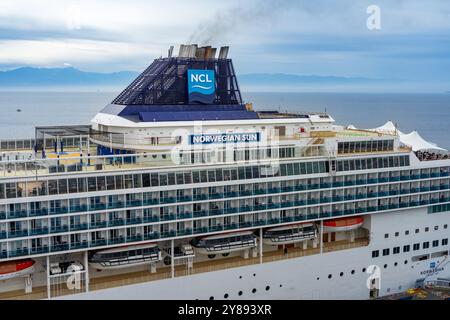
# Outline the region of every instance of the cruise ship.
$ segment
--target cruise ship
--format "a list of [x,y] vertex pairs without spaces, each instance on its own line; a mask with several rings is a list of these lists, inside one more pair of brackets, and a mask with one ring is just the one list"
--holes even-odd
[[36,127],[34,139],[0,140],[0,299],[185,299],[189,300],[264,299],[374,299],[449,278],[450,160],[445,151],[424,150],[403,142],[398,130],[367,130],[338,125],[328,113],[263,111],[243,101],[228,47],[215,48],[181,44],[177,56],[171,46],[166,57],[157,59],[86,125]]

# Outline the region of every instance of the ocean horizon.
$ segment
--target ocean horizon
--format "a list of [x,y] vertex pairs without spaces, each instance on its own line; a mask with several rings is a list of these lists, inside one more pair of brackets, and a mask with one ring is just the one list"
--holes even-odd
[[[399,129],[406,133],[416,130],[426,139],[433,142],[446,149],[450,149],[450,141],[448,133],[448,127],[450,123],[450,94],[427,94],[393,93],[382,94],[376,93],[338,93],[242,92],[244,101],[253,103],[255,110],[263,110],[327,112],[335,119],[337,125],[347,125],[351,124],[358,128],[373,128],[383,125],[386,121],[390,120],[397,124]],[[94,115],[117,96],[118,91],[79,92],[73,91],[0,91],[0,107],[3,115],[0,119],[0,139],[33,138],[35,126],[74,125],[89,124]]]

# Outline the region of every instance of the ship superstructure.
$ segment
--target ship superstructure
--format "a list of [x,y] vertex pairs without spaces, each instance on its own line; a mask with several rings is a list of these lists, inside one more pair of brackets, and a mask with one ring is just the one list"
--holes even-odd
[[[285,113],[274,111],[260,111],[243,102],[232,62],[225,46],[217,54],[216,48],[182,44],[177,57],[170,48],[168,57],[157,59],[108,105],[95,116],[90,126],[37,127],[35,140],[1,140],[0,213],[0,298],[147,298],[151,299],[304,298],[346,298],[365,299],[401,291],[428,277],[448,277],[448,230],[450,203],[450,160],[438,156],[430,161],[401,142],[397,133],[352,129],[337,125],[328,113]],[[375,277],[377,267],[382,277]]]

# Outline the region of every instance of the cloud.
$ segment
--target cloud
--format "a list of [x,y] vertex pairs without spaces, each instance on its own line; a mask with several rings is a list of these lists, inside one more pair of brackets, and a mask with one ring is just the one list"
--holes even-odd
[[[380,77],[384,78],[443,79],[450,78],[443,70],[450,68],[450,45],[447,39],[450,32],[450,6],[447,0],[424,1],[420,0],[361,0],[307,1],[275,0],[217,1],[203,0],[189,1],[183,0],[159,1],[129,0],[125,2],[102,0],[17,0],[0,2],[0,68],[10,68],[23,65],[40,66],[60,66],[67,62],[78,68],[95,71],[142,70],[156,57],[166,54],[169,46],[184,43],[191,40],[200,44],[230,45],[237,71],[245,73],[262,72],[283,72],[301,74]],[[381,9],[381,31],[369,31],[366,26],[367,15],[366,7],[376,3]]]

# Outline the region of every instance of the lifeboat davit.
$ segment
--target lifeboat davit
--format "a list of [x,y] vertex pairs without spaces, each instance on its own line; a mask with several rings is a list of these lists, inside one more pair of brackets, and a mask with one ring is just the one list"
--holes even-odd
[[162,258],[161,252],[156,243],[148,243],[144,244],[128,246],[124,246],[116,248],[97,251],[89,257],[89,263],[95,268],[99,270],[108,269],[117,269],[136,266],[160,261]]
[[278,245],[289,244],[302,241],[307,240],[313,239],[317,237],[317,232],[314,223],[304,223],[302,224],[295,224],[272,228],[265,230],[263,234],[263,243],[269,245]]
[[0,280],[5,280],[28,275],[34,272],[35,261],[30,259],[22,259],[24,260],[19,260],[0,263]]
[[216,254],[221,254],[226,255],[231,252],[243,250],[257,246],[256,237],[252,231],[245,231],[243,232],[224,233],[217,235],[209,236],[195,239],[191,241],[192,246],[195,247],[197,252],[201,254],[205,254],[212,257]]
[[353,230],[357,229],[363,225],[364,219],[361,217],[353,217],[349,218],[343,218],[332,220],[324,221],[323,223],[323,227],[324,231],[329,232],[340,232]]

